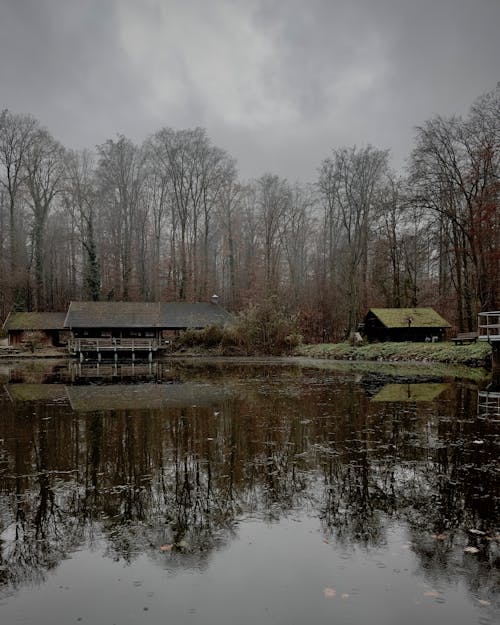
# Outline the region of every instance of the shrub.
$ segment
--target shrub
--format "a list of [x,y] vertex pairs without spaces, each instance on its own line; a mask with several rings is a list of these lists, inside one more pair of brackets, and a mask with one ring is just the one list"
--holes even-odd
[[297,317],[288,314],[275,298],[271,298],[258,305],[251,306],[240,313],[234,325],[230,331],[230,337],[233,343],[243,347],[247,353],[255,353],[276,354],[288,353],[300,343],[302,338],[298,331]]
[[227,326],[223,329],[216,326],[211,326],[201,330],[187,330],[181,333],[176,341],[176,346],[181,348],[186,347],[220,348],[226,354],[244,353],[249,354],[271,354],[275,355],[292,352],[302,341],[302,337],[299,332],[297,318],[288,314],[278,303],[276,299],[272,298],[259,305],[251,306],[240,313],[236,318],[233,324]]
[[209,348],[217,347],[221,344],[223,337],[223,330],[216,326],[210,326],[200,330],[186,330],[180,334],[176,342],[179,347],[195,347],[197,346]]

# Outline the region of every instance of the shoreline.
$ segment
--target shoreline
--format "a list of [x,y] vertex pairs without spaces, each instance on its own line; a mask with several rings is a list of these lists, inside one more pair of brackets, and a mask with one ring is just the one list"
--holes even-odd
[[[290,354],[279,356],[267,354],[228,354],[219,348],[211,349],[200,348],[163,353],[154,360],[205,358],[210,360],[223,359],[229,362],[241,359],[268,359],[284,360],[296,358],[304,358],[311,360],[334,361],[356,363],[370,363],[426,365],[459,365],[474,368],[490,369],[492,349],[488,343],[474,343],[467,345],[456,345],[450,342],[436,343],[387,343],[370,344],[354,347],[346,343],[300,345]],[[75,357],[70,355],[65,348],[39,348],[34,351],[21,350],[3,345],[0,349],[0,360],[53,360],[76,361]]]
[[[315,356],[295,354],[284,356],[248,355],[228,355],[200,350],[181,353],[177,352],[155,359],[153,363],[165,363],[175,366],[188,367],[210,366],[221,367],[225,365],[256,366],[262,365],[279,366],[290,366],[299,368],[312,368],[320,370],[364,374],[374,374],[391,377],[423,378],[434,377],[466,379],[482,385],[486,384],[491,377],[491,371],[476,362],[473,366],[461,363],[437,362],[426,360],[394,359],[390,360],[351,358],[336,358],[329,355]],[[69,356],[66,352],[51,353],[19,354],[0,355],[0,370],[6,371],[13,366],[26,367],[30,370],[44,370],[53,366],[71,366],[71,363],[78,364],[78,360]],[[130,360],[120,360],[117,365],[130,366]],[[97,361],[85,361],[85,365],[97,365]],[[136,360],[137,364],[144,365],[144,360]],[[110,364],[108,360],[101,364]]]

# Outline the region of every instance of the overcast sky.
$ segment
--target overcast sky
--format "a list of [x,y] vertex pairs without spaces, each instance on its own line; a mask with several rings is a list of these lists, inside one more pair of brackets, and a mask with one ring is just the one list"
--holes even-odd
[[34,115],[68,148],[92,148],[120,132],[138,143],[162,126],[181,128],[204,127],[213,141],[237,159],[242,179],[268,172],[303,182],[315,179],[319,163],[336,147],[368,144],[391,149],[393,166],[400,167],[410,152],[415,127],[434,115],[464,114],[479,95],[492,89],[500,79],[500,0],[0,0],[0,108]]

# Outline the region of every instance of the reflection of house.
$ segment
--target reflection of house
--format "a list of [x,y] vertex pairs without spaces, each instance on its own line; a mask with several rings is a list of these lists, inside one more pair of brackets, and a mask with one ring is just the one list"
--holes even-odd
[[9,345],[19,345],[24,344],[54,346],[59,346],[64,339],[64,327],[65,313],[43,312],[11,312],[4,323],[3,328],[8,334]]
[[442,340],[446,329],[452,326],[432,308],[371,308],[364,318],[363,331],[369,341],[409,341]]
[[12,401],[54,401],[69,400],[72,410],[85,412],[128,409],[132,410],[168,408],[208,408],[214,406],[218,406],[234,396],[233,390],[220,385],[204,383],[185,382],[174,384],[155,384],[149,383],[127,384],[89,385],[66,386],[61,384],[11,384],[3,387]]
[[393,384],[387,384],[373,397],[371,401],[376,402],[431,402],[436,400],[450,385],[446,383],[419,383],[399,384],[395,383]]
[[66,387],[66,392],[73,410],[86,412],[95,411],[127,409],[131,410],[169,408],[188,408],[217,406],[232,396],[232,392],[219,385],[214,385],[188,382],[176,384],[156,384],[94,385],[79,385]]

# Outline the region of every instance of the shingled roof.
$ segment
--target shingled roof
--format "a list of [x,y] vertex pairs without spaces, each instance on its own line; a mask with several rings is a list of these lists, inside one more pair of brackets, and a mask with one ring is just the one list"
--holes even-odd
[[206,302],[199,302],[195,303],[181,302],[71,302],[63,325],[68,328],[147,328],[170,329],[201,328],[213,325],[224,325],[231,317],[229,313],[217,304]]
[[407,328],[411,319],[411,328],[448,328],[452,326],[432,308],[428,307],[422,307],[420,308],[371,308],[369,312],[373,313],[381,322],[386,328]]
[[231,315],[224,309],[217,304],[206,302],[189,303],[185,302],[167,302],[161,304],[161,321],[162,327],[170,329],[201,328],[213,325],[220,326],[225,324],[231,319]]
[[11,312],[8,316],[3,325],[3,330],[8,331],[37,330],[63,330],[66,314],[57,312]]
[[63,325],[68,328],[149,328],[160,327],[160,304],[148,302],[99,302],[88,301],[84,302],[71,302]]

